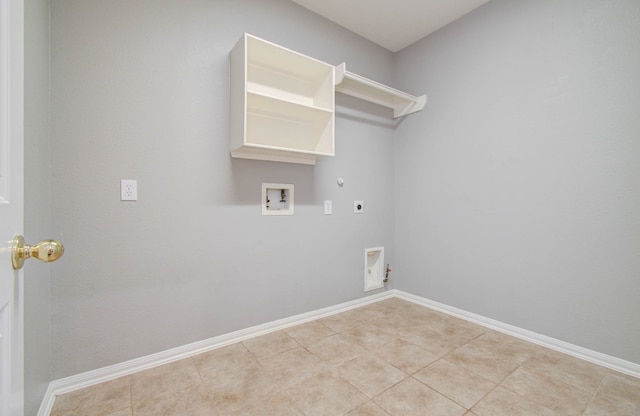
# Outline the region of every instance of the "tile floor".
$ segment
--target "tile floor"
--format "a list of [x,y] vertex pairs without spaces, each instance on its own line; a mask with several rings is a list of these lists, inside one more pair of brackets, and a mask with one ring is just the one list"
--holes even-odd
[[358,416],[421,415],[454,416],[583,415],[587,416],[640,415],[640,380],[470,323],[397,298],[392,298],[332,316],[234,344],[182,360],[56,397],[51,416],[200,416],[339,415]]

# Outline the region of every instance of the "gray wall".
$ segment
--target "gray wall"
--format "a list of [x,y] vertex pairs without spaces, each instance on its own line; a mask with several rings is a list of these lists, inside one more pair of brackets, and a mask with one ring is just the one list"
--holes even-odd
[[399,87],[429,92],[429,104],[424,112],[406,119],[396,133],[396,283],[402,290],[640,364],[640,139],[640,47],[640,3],[636,0],[603,1],[595,0],[534,0],[522,1],[494,0],[474,12],[397,54],[395,78]]
[[[245,31],[332,64],[348,61],[350,70],[388,84],[392,80],[393,54],[376,46],[286,0],[136,0],[55,0],[51,1],[52,48],[52,199],[53,233],[65,243],[65,257],[52,268],[52,323],[53,379],[57,379],[255,325],[362,297],[364,248],[385,245],[388,262],[393,263],[394,246],[393,160],[393,129],[381,121],[365,121],[353,116],[357,110],[376,113],[377,109],[339,96],[339,104],[346,109],[336,120],[336,157],[311,166],[231,159],[229,155],[229,51]],[[295,184],[295,215],[291,217],[262,217],[259,205],[262,181]],[[138,180],[138,202],[119,201],[119,180]],[[366,215],[353,215],[353,200],[365,200]],[[324,199],[334,200],[334,216],[323,216]],[[346,179],[343,189],[336,185],[338,176]]]
[[[51,237],[50,173],[49,78],[49,0],[38,0],[25,2],[25,68],[24,115],[25,119],[24,144],[25,187],[24,216],[25,222],[24,233],[27,243],[34,244],[39,241]],[[25,367],[24,371],[25,393],[25,415],[35,415],[51,377],[50,306],[50,274],[51,266],[31,260],[24,267]]]

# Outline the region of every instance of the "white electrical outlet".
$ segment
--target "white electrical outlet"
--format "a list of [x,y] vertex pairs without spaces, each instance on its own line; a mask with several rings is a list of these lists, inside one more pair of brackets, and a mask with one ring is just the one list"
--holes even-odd
[[137,201],[137,180],[121,180],[121,201]]
[[364,212],[364,205],[363,201],[354,201],[354,213],[361,214],[365,213]]

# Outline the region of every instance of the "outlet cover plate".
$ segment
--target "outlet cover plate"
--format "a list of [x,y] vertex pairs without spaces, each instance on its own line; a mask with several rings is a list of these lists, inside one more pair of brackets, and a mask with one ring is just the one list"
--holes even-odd
[[121,201],[137,201],[137,180],[121,180]]

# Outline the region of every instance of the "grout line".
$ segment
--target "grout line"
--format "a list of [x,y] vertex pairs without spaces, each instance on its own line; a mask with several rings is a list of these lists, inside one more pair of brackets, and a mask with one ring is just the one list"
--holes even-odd
[[201,382],[204,382],[204,377],[203,377],[199,367],[195,361],[194,357],[198,354],[188,357],[191,361],[197,372]]
[[488,397],[490,393],[491,393],[499,387],[501,386],[500,384],[496,383],[494,383],[494,387],[493,387],[485,394],[472,405],[468,410],[470,413],[474,407],[475,407],[482,401],[487,397]]
[[130,414],[133,415],[134,406],[133,397],[133,383],[131,375],[128,375],[129,382],[130,408]]
[[585,415],[590,406],[593,402],[601,388],[604,381],[604,380],[609,373],[613,371],[614,370],[608,369],[604,373],[599,382],[597,387],[593,392],[585,408],[582,413],[582,415]]

